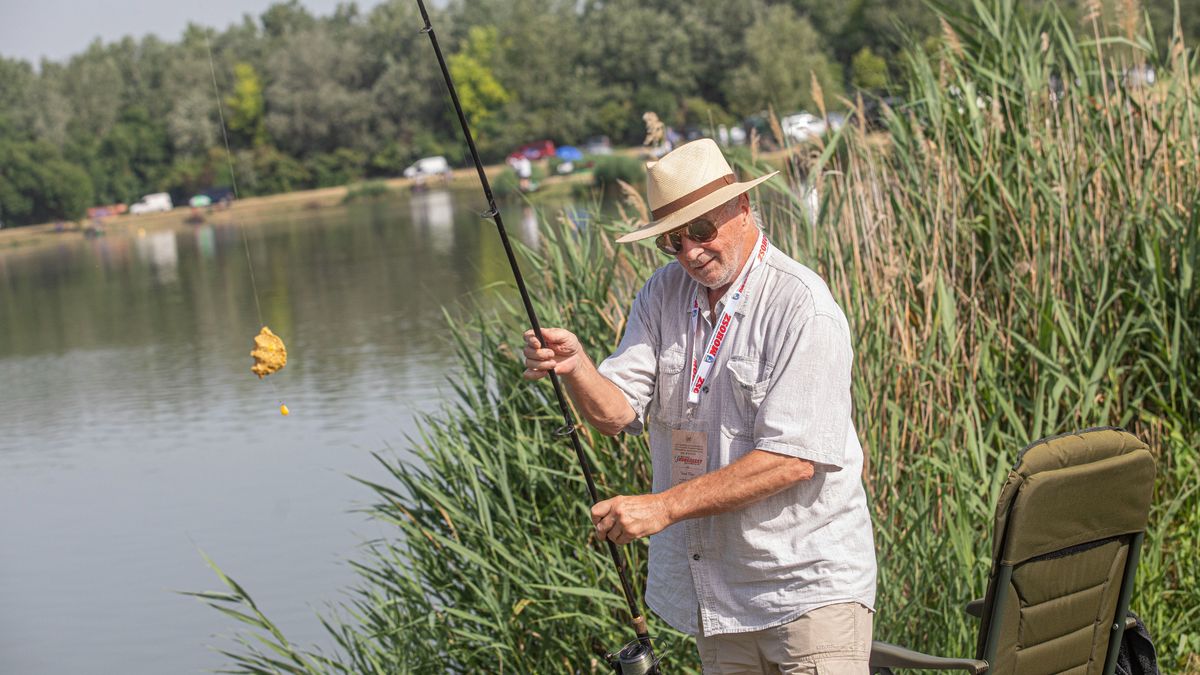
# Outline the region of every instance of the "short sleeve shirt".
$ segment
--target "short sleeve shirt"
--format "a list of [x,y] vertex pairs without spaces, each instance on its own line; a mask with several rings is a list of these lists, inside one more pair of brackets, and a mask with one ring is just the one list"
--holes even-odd
[[[692,359],[702,352],[722,305],[710,312],[706,295],[679,264],[673,262],[656,271],[635,298],[619,348],[599,366],[600,372],[620,389],[637,415],[625,432],[637,434],[649,429],[654,493],[671,487],[671,431],[677,429],[707,431],[708,471],[724,467],[756,449],[809,460],[817,469],[813,477],[737,511],[679,522],[651,537],[646,600],[652,610],[678,631],[708,635],[754,631],[780,625],[825,605],[852,601],[874,607],[876,567],[871,524],[861,477],[863,453],[851,419],[850,373],[853,357],[848,322],[820,276],[771,246],[762,263],[753,271],[734,314],[737,321],[715,361],[698,404],[687,402]],[[694,299],[699,301],[701,334],[693,334],[690,313]]]

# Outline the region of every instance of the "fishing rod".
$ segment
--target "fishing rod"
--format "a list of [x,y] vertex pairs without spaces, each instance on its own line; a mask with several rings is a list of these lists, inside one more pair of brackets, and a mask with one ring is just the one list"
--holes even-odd
[[[530,323],[541,345],[547,345],[516,259],[460,101],[423,0],[416,0],[424,23],[420,32],[428,35],[435,53],[483,188],[489,210],[480,215],[485,218],[491,218],[495,223],[521,296]],[[606,539],[607,548],[617,572],[630,615],[630,621],[637,637],[616,653],[605,656],[610,665],[624,675],[648,675],[660,672],[645,619],[641,612],[629,578],[626,559],[615,543]],[[578,460],[593,504],[600,501],[593,478],[591,468],[580,442],[576,424],[556,374],[551,369],[549,376],[565,424],[554,432],[555,437],[569,437]]]

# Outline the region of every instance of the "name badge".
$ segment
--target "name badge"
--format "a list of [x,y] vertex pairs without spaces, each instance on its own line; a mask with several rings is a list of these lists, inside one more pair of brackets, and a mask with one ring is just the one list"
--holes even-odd
[[702,431],[682,430],[672,430],[671,451],[671,487],[706,473],[708,458],[707,433]]

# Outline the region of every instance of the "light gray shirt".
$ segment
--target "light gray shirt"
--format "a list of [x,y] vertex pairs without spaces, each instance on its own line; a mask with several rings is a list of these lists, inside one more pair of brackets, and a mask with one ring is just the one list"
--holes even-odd
[[[654,493],[671,488],[671,429],[707,431],[708,472],[726,466],[754,449],[810,460],[817,468],[814,477],[739,510],[680,522],[651,537],[646,603],[675,629],[696,635],[699,614],[705,635],[754,631],[787,623],[816,608],[851,600],[874,607],[876,566],[871,524],[861,477],[863,453],[851,419],[850,375],[853,356],[847,320],[820,276],[772,246],[750,280],[734,314],[738,322],[718,355],[698,405],[687,401],[693,354],[699,359],[723,304],[710,312],[706,293],[674,262],[657,270],[635,298],[620,346],[598,369],[623,392],[637,417],[625,430],[636,435],[649,428]],[[690,312],[694,297],[700,303],[702,336],[691,336]]]

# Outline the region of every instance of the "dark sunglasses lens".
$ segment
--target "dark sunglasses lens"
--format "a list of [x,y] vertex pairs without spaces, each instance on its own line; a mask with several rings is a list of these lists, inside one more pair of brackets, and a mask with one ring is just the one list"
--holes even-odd
[[696,220],[688,224],[687,231],[688,238],[699,243],[706,243],[715,239],[717,232],[717,228],[711,221],[705,220]]
[[678,254],[682,249],[682,240],[683,236],[698,243],[706,243],[714,240],[717,234],[717,227],[710,221],[703,219],[699,219],[689,223],[685,226],[673,231],[659,235],[655,241],[656,245],[664,254],[673,256]]
[[660,234],[656,239],[656,245],[664,254],[672,256],[676,255],[682,249],[682,239],[678,231]]

